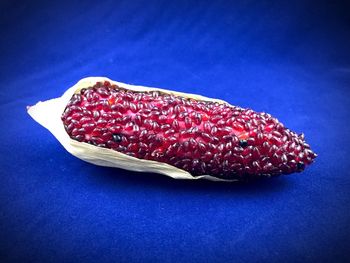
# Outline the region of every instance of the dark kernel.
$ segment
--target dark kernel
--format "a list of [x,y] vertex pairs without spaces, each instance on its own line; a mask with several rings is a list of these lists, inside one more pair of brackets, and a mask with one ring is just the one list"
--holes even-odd
[[302,162],[298,162],[297,164],[297,168],[299,172],[300,171],[304,170],[305,166],[306,165]]
[[121,142],[123,137],[119,134],[113,134],[112,136],[114,141],[117,142]]
[[240,140],[239,143],[239,145],[243,148],[247,147],[248,145],[248,144],[247,140]]

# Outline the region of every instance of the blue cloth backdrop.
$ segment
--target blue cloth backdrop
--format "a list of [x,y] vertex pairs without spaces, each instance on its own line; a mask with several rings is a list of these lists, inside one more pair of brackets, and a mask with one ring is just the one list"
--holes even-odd
[[[152,1],[19,1],[3,0],[0,6],[0,262],[346,262],[350,255],[350,173],[349,169],[350,115],[350,9],[347,1]],[[233,104],[271,113],[293,130],[305,133],[306,139],[319,156],[314,164],[302,173],[249,184],[176,181],[160,175],[105,168],[85,163],[66,152],[50,133],[32,120],[26,113],[26,106],[58,96],[80,79],[89,76],[106,76],[119,81],[201,94],[226,100]]]

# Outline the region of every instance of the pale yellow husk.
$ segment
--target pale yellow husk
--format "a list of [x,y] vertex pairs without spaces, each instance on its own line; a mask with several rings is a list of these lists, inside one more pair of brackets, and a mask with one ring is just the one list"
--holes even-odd
[[61,116],[66,106],[73,94],[79,92],[82,88],[86,88],[91,86],[98,82],[108,81],[123,88],[136,91],[159,91],[184,97],[207,101],[214,101],[220,103],[228,103],[222,100],[208,98],[199,95],[184,93],[162,89],[149,87],[131,85],[111,80],[105,77],[89,77],[81,80],[76,84],[67,90],[61,97],[49,100],[43,102],[39,102],[35,105],[27,108],[28,113],[32,118],[51,132],[69,153],[81,159],[90,163],[102,166],[112,167],[141,172],[146,172],[163,174],[176,179],[206,179],[214,181],[233,181],[220,179],[209,175],[203,175],[194,177],[188,172],[165,163],[155,161],[138,159],[113,150],[95,146],[87,143],[82,143],[71,139],[65,130],[61,120]]

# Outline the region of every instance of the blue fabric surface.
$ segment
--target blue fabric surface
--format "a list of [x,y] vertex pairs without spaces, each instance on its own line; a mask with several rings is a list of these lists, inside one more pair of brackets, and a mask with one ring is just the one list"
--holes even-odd
[[[0,6],[0,129],[0,262],[344,262],[349,260],[350,222],[349,122],[350,118],[350,5],[337,1],[200,1],[1,1]],[[307,141],[319,156],[314,164],[303,173],[247,184],[178,181],[154,174],[145,174],[93,166],[68,154],[49,132],[33,121],[26,112],[27,105],[58,96],[80,79],[89,76],[106,76],[119,81],[201,94],[226,100],[233,104],[271,113],[293,130],[305,133]]]

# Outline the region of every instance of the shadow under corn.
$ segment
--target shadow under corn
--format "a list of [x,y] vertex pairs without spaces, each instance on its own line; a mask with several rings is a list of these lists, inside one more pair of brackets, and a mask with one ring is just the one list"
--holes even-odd
[[283,191],[293,186],[293,181],[284,176],[270,178],[266,178],[248,182],[219,182],[204,180],[184,180],[174,179],[164,175],[151,173],[134,172],[116,168],[103,167],[86,164],[86,173],[89,174],[89,180],[101,187],[113,188],[117,189],[121,187],[126,188],[140,188],[157,189],[175,192],[191,192],[199,194],[201,193],[206,194],[208,193],[217,194],[230,192],[238,194],[260,194]]

